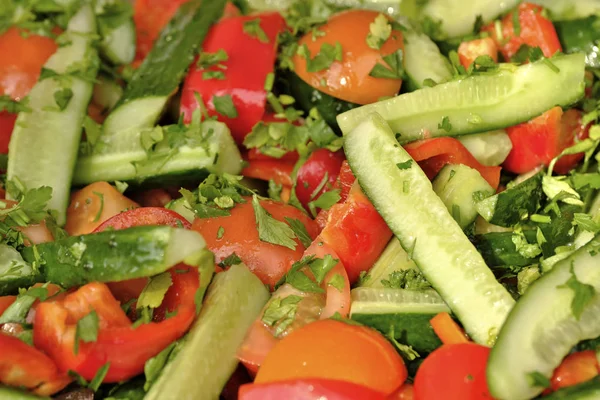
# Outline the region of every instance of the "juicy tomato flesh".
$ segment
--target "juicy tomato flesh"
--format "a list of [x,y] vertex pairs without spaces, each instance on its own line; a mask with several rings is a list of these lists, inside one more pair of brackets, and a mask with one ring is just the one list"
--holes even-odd
[[487,386],[486,377],[486,366],[489,356],[490,348],[473,343],[445,344],[433,352],[423,361],[417,372],[414,382],[414,398],[421,400],[435,400],[441,398],[448,400],[479,400],[492,399]]
[[496,63],[498,60],[498,48],[495,42],[492,38],[486,37],[488,38],[477,39],[461,43],[458,49],[458,54],[461,65],[468,69],[478,56],[490,56]]
[[387,65],[383,57],[403,48],[403,40],[401,31],[393,30],[390,36],[378,51],[368,46],[366,40],[367,36],[370,32],[370,25],[380,13],[372,11],[360,10],[350,10],[333,15],[327,23],[319,27],[319,32],[323,32],[314,39],[311,31],[299,40],[299,46],[307,45],[312,60],[319,53],[323,44],[328,44],[334,46],[338,43],[342,46],[342,61],[335,61],[326,69],[310,73],[307,69],[307,61],[303,56],[295,55],[293,59],[295,73],[304,81],[315,88],[334,97],[350,102],[360,104],[367,104],[375,102],[382,97],[395,96],[399,91],[402,83],[402,79],[392,79],[376,78],[369,75],[374,66],[378,63]]
[[[330,319],[325,319],[307,325],[294,331],[277,343],[265,359],[256,376],[255,383],[264,383],[277,382],[295,379],[319,378],[345,381],[364,386],[387,395],[391,394],[403,384],[407,376],[407,371],[402,359],[391,344],[378,332],[368,327],[351,325]],[[318,346],[314,343],[318,340]]]
[[[482,30],[487,31],[495,41],[499,49],[506,61],[509,61],[518,51],[522,45],[527,45],[531,47],[539,47],[542,51],[545,57],[550,57],[562,49],[553,23],[547,18],[542,15],[543,7],[529,3],[522,3],[518,6],[517,10],[507,14],[501,21],[501,37],[496,30],[494,21]],[[515,22],[514,12],[518,13],[519,28],[515,28]]]
[[263,384],[247,384],[240,387],[238,400],[277,400],[281,399],[294,400],[319,400],[323,399],[334,400],[362,399],[379,400],[385,400],[386,396],[379,392],[363,386],[348,382],[314,378],[316,379],[301,379],[286,381]]
[[345,159],[343,151],[332,152],[326,149],[319,149],[311,154],[306,162],[299,169],[297,175],[296,195],[301,204],[308,210],[308,203],[319,198],[325,191],[329,191],[335,183],[339,174],[342,163]]
[[[222,217],[196,219],[192,224],[192,228],[202,234],[207,243],[208,248],[214,252],[217,263],[234,253],[241,259],[250,270],[266,284],[273,287],[287,271],[293,263],[300,259],[305,249],[303,245],[296,239],[296,247],[292,249],[260,240],[251,198],[245,198],[246,202],[235,206],[230,211],[231,215]],[[314,221],[299,210],[289,205],[268,200],[259,202],[271,216],[277,220],[285,222],[285,217],[299,220],[305,226],[310,237],[314,239],[317,235],[317,227]],[[223,236],[217,234],[221,231]]]
[[597,376],[600,371],[600,367],[595,351],[589,350],[569,354],[554,372],[551,381],[551,389],[555,390],[579,384],[589,380]]
[[159,207],[141,207],[125,211],[110,218],[97,227],[94,232],[101,232],[110,228],[118,230],[134,226],[157,225],[164,225],[179,228],[191,229],[191,224],[183,217],[174,211]]

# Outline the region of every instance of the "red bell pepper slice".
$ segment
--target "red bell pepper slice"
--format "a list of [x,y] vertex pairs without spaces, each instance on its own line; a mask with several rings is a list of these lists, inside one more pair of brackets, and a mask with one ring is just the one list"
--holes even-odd
[[381,400],[385,400],[386,396],[384,394],[367,387],[349,382],[316,378],[312,379],[301,379],[260,384],[246,384],[241,386],[239,392],[238,400],[277,400],[281,399],[294,400],[316,400],[320,399],[337,400],[362,399]]
[[243,176],[267,181],[272,180],[277,184],[289,187],[293,186],[293,181],[291,177],[294,167],[294,163],[273,159],[268,160],[248,160],[248,165],[241,171]]
[[[220,63],[223,68],[215,65],[205,70],[197,66],[197,58],[192,65],[183,85],[181,101],[181,108],[186,124],[191,121],[193,111],[200,107],[194,93],[198,93],[206,106],[208,113],[228,125],[235,140],[240,144],[256,123],[260,121],[265,113],[267,94],[265,84],[268,74],[273,73],[277,50],[277,35],[286,28],[285,21],[279,13],[264,13],[259,15],[225,18],[211,28],[203,45],[203,52],[214,53],[222,49],[227,53],[228,59]],[[237,117],[228,117],[217,112],[213,100],[215,96],[226,96],[230,96],[237,113]],[[259,35],[244,32],[245,25],[255,20],[260,20],[260,27],[266,36],[267,41]],[[220,71],[224,73],[225,79],[211,78],[204,79],[205,73],[211,71]]]
[[447,164],[462,164],[478,170],[482,176],[494,189],[498,189],[501,168],[484,166],[478,162],[464,146],[457,139],[450,137],[438,137],[440,138],[427,139],[414,142],[404,146],[405,149],[414,160],[418,162],[420,166],[429,178],[433,179],[442,168]]
[[[548,166],[551,160],[557,156],[565,149],[588,136],[588,129],[581,122],[581,112],[576,110],[569,110],[564,113],[560,107],[555,107],[540,116],[529,121],[507,129],[508,134],[513,144],[512,150],[503,164],[504,168],[511,172],[520,174],[530,171],[539,166]],[[583,157],[583,153],[563,157],[556,163],[554,171],[563,174],[572,169]]]
[[97,227],[93,232],[101,232],[109,228],[117,230],[128,228],[133,226],[152,225],[162,225],[171,226],[177,228],[191,229],[191,223],[175,211],[160,207],[140,207],[123,212],[110,218]]
[[331,207],[327,216],[327,222],[321,233],[324,242],[332,248],[339,257],[345,268],[351,283],[357,282],[361,272],[370,269],[385,247],[392,235],[388,226],[372,204],[362,192],[359,185],[355,182],[346,200]]
[[53,360],[37,349],[14,337],[0,332],[0,383],[10,386],[21,387],[33,390],[36,394],[45,396],[53,394],[59,391],[67,385],[72,380],[65,374],[61,374]]
[[[42,350],[56,362],[60,371],[73,370],[88,380],[93,378],[97,372],[105,363],[110,362],[110,367],[103,382],[117,382],[128,379],[142,372],[146,361],[157,354],[172,342],[185,334],[195,317],[194,297],[199,284],[199,275],[194,269],[179,265],[176,270],[171,270],[172,285],[168,290],[161,306],[154,314],[154,318],[152,322],[134,327],[107,286],[101,283],[90,283],[67,295],[64,300],[41,303],[37,308],[34,323],[34,342],[36,347]],[[76,328],[77,322],[92,310],[96,311],[99,321],[98,340],[88,343],[80,342],[77,355],[74,351]],[[167,311],[177,314],[167,319],[163,319]]]
[[[481,30],[489,33],[495,41],[505,60],[509,61],[517,52],[522,45],[527,45],[531,47],[539,47],[542,51],[545,57],[550,57],[557,52],[562,50],[555,27],[551,21],[542,15],[543,7],[529,3],[521,3],[516,10],[506,15],[501,21],[501,36],[496,30],[494,21]],[[515,30],[515,11],[518,15],[519,27]]]

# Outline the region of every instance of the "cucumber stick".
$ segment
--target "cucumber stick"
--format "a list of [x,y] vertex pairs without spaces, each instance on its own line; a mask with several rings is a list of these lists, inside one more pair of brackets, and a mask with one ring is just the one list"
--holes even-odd
[[459,319],[471,337],[479,343],[491,345],[510,310],[514,304],[514,300],[502,285],[498,283],[480,255],[451,216],[443,202],[433,191],[430,181],[406,151],[397,143],[393,132],[378,114],[370,114],[352,132],[345,131],[345,151],[350,165],[362,188],[418,267]]
[[92,93],[93,83],[98,67],[97,52],[93,44],[96,28],[94,12],[86,2],[71,19],[66,30],[60,39],[65,45],[59,48],[55,54],[51,56],[44,66],[45,70],[52,70],[51,76],[37,82],[28,95],[30,110],[19,113],[10,141],[7,174],[8,180],[17,178],[28,188],[35,188],[43,185],[50,186],[53,192],[47,208],[57,210],[57,222],[64,225],[69,197],[72,177],[81,136],[82,125]]
[[146,395],[145,400],[187,400],[217,399],[230,376],[236,368],[238,361],[236,356],[237,350],[243,341],[247,331],[269,298],[269,292],[256,276],[243,265],[233,265],[228,271],[218,274],[210,286],[199,317],[184,340],[183,346],[174,359],[166,365],[159,378]]
[[499,129],[518,124],[541,114],[556,105],[567,106],[576,102],[583,96],[585,60],[584,54],[574,54],[552,58],[552,63],[560,71],[556,72],[542,60],[537,62],[518,67],[504,64],[494,73],[473,75],[457,81],[450,82],[404,94],[390,99],[367,105],[346,112],[336,117],[342,132],[349,132],[372,113],[377,112],[388,122],[394,133],[398,134],[398,140],[401,144],[421,139],[442,136],[455,136]]
[[[172,147],[169,142],[173,136],[182,132],[169,133],[169,126],[162,130],[165,138],[155,146],[152,156],[152,162],[142,144],[143,137],[161,128],[138,131],[130,130],[114,136],[100,138],[101,142],[95,145],[92,153],[80,153],[73,178],[73,185],[83,185],[98,181],[112,181],[117,180],[137,184],[145,182],[158,184],[179,183],[190,179],[195,180],[201,179],[211,173],[226,173],[236,174],[241,171],[242,161],[239,151],[226,125],[220,122],[210,120],[202,123],[197,140],[190,138],[185,143]],[[176,125],[170,127],[176,129]]]
[[166,27],[162,30],[151,51],[134,74],[119,102],[104,122],[103,133],[109,135],[129,130],[139,131],[143,128],[153,127],[158,120],[167,102],[170,95],[176,91],[189,65],[193,60],[197,50],[201,45],[211,25],[219,19],[222,14],[226,0],[192,0],[182,5]]
[[512,149],[512,142],[505,130],[496,130],[488,132],[461,136],[458,139],[477,160],[484,166],[498,166],[503,163]]
[[435,315],[441,312],[450,312],[449,308],[435,291],[431,290],[418,291],[412,290],[383,288],[383,289],[361,287],[352,290],[351,315],[352,319],[378,330],[384,334],[390,334],[393,328],[394,337],[399,341],[413,347],[416,351],[429,353],[442,344],[430,325],[430,321]]
[[156,275],[185,260],[194,265],[205,248],[205,242],[201,235],[194,231],[163,226],[140,226],[117,231],[107,231],[90,235],[73,236],[53,242],[44,243],[23,249],[22,256],[26,262],[37,265],[45,281],[55,283],[65,288],[82,285],[92,281],[111,282]]
[[519,3],[519,0],[507,0],[503,1],[493,0],[462,0],[459,4],[452,0],[428,0],[422,11],[422,15],[432,20],[441,22],[440,29],[443,35],[435,39],[443,39],[463,36],[472,33],[475,22],[478,16],[482,17],[484,22],[488,22],[509,11]]
[[[600,270],[598,266],[600,259],[600,237],[596,236],[590,243],[580,249],[568,258],[559,262],[547,273],[530,286],[511,312],[500,332],[497,343],[491,352],[487,368],[487,379],[490,392],[494,398],[512,400],[529,399],[541,393],[543,389],[532,384],[532,374],[541,374],[548,378],[574,345],[583,340],[600,337],[600,295],[597,294],[600,289]],[[587,285],[586,294],[593,287],[590,297],[585,297],[585,301],[579,300],[583,284]]]
[[435,178],[432,184],[434,191],[444,203],[453,217],[462,229],[464,229],[475,221],[478,214],[476,207],[476,199],[488,197],[494,194],[494,190],[478,171],[465,165],[459,164],[448,164],[441,170]]
[[133,13],[133,8],[132,3],[126,0],[96,0],[95,10],[97,16],[98,30],[102,38],[100,42],[100,54],[114,64],[122,65],[131,63],[135,57],[136,45],[136,38],[135,25],[132,17]]

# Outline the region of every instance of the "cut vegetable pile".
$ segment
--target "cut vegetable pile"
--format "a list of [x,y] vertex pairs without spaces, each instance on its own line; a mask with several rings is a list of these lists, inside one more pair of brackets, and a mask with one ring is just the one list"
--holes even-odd
[[530,2],[483,0],[14,0],[0,4],[0,399],[150,400],[155,399],[364,399],[461,400],[598,399],[600,394],[600,3],[595,0],[534,0]]

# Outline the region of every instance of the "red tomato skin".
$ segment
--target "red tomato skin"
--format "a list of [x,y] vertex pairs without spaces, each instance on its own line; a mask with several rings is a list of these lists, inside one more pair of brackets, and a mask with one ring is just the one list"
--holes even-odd
[[[293,263],[300,259],[305,249],[303,245],[296,239],[296,250],[290,249],[282,246],[260,241],[259,237],[251,198],[245,198],[246,202],[236,205],[231,211],[231,216],[211,218],[197,218],[192,225],[192,229],[202,234],[207,243],[208,248],[215,253],[215,260],[217,264],[234,252],[262,282],[273,287],[287,271]],[[310,236],[313,240],[319,232],[315,222],[304,213],[292,206],[269,200],[259,202],[275,219],[285,222],[285,217],[301,220]],[[224,230],[223,236],[218,240],[217,234],[221,226]]]
[[437,400],[441,398],[445,400],[480,400],[493,399],[488,390],[486,379],[486,366],[489,356],[490,348],[473,343],[461,343],[457,344],[444,345],[433,352],[424,360],[417,372],[414,382],[414,399],[419,400]]
[[357,281],[361,272],[370,269],[385,247],[392,235],[388,226],[372,204],[361,191],[359,185],[355,183],[345,202],[336,204],[329,210],[327,222],[321,233],[324,242],[331,247],[340,258],[346,269],[350,282],[353,283]]
[[439,137],[430,139],[421,140],[405,145],[404,148],[409,154],[420,166],[427,175],[429,179],[433,179],[442,168],[449,163],[466,165],[479,171],[482,176],[494,189],[498,189],[501,167],[487,167],[479,163],[457,139],[450,137]]
[[175,211],[160,207],[140,207],[123,212],[108,219],[95,229],[94,233],[103,231],[109,228],[119,230],[135,226],[156,225],[162,225],[180,228],[190,229],[192,224]]
[[498,38],[495,27],[494,22],[483,28],[483,31],[489,32],[491,36],[495,41],[505,60],[509,61],[517,52],[521,46],[525,44],[532,47],[540,47],[545,57],[550,57],[557,52],[562,50],[556,31],[552,22],[541,14],[543,9],[541,6],[529,3],[521,3],[518,7],[520,30],[519,36],[515,34],[513,19],[513,12],[509,13],[501,20],[502,32],[502,38]]
[[600,371],[600,366],[595,352],[591,350],[583,351],[569,354],[555,370],[551,379],[551,389],[554,391],[563,388],[576,385],[582,383],[591,379],[598,375]]
[[0,111],[0,154],[8,154],[8,148],[11,136],[17,116],[17,114],[13,113],[9,113],[6,111]]
[[[573,145],[577,142],[584,140],[589,137],[589,129],[591,125],[586,126],[582,124],[582,112],[575,109],[570,109],[565,111],[561,119],[561,125],[562,131],[560,147],[560,151]],[[559,174],[566,174],[576,166],[584,157],[584,153],[576,153],[578,154],[567,155],[560,158],[554,166],[554,171]]]
[[287,162],[287,161],[270,158],[271,159],[252,160],[248,160],[248,165],[241,171],[243,176],[266,181],[272,180],[277,184],[289,187],[293,186],[293,181],[291,177],[295,163]]
[[[274,12],[250,16],[225,18],[211,28],[203,45],[203,52],[216,52],[221,49],[227,52],[229,59],[221,63],[225,66],[225,79],[203,79],[203,71],[196,66],[196,60],[192,65],[184,82],[181,100],[181,108],[186,124],[191,121],[193,111],[199,107],[194,93],[200,94],[210,116],[216,116],[230,128],[232,135],[238,144],[242,144],[244,138],[261,119],[265,113],[267,91],[264,88],[267,75],[273,72],[277,49],[277,36],[285,27],[285,21],[279,13]],[[230,118],[216,112],[212,96],[223,96],[230,95],[239,116]],[[264,43],[244,32],[244,23],[258,18],[261,20],[260,25],[268,38],[268,42]],[[220,70],[216,66],[208,70]]]
[[[326,149],[319,149],[312,153],[307,160],[298,171],[297,176],[296,194],[298,199],[307,210],[309,202],[318,198],[322,193],[329,190],[335,184],[345,157],[342,151],[332,152]],[[313,194],[325,177],[327,173],[327,182],[313,197]]]
[[238,400],[278,400],[282,399],[291,400],[317,400],[321,399],[334,400],[385,400],[386,396],[381,393],[367,387],[348,382],[322,379],[314,378],[316,379],[302,379],[261,384],[246,384],[241,386],[239,392]]

